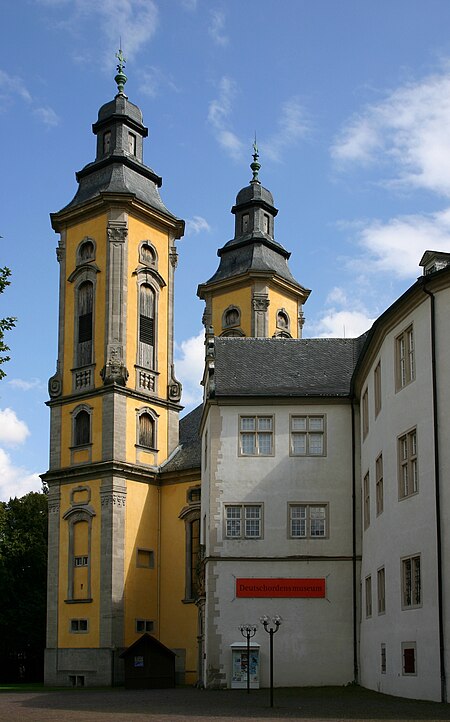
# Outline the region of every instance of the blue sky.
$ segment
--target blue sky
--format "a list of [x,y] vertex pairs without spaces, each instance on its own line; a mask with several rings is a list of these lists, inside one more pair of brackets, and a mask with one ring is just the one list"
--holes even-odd
[[0,298],[0,316],[17,315],[17,327],[7,335],[12,359],[4,368],[8,376],[0,382],[0,500],[41,488],[38,476],[48,465],[47,379],[54,373],[56,360],[58,295],[57,237],[50,227],[49,214],[64,207],[76,191],[75,172],[94,159],[95,146],[91,128],[100,106],[114,97],[115,54],[121,37],[128,78],[126,93],[142,109],[149,132],[143,160],[163,177],[162,198],[171,211],[186,220],[186,236],[179,242],[180,260],[176,275],[176,342],[177,374],[184,383],[186,410],[199,400],[202,363],[202,303],[196,298],[196,286],[210,277],[217,267],[216,250],[233,236],[232,206],[238,191],[250,181],[251,144],[256,131],[260,153],[262,183],[272,191],[278,209],[275,236],[291,253],[290,266],[295,278],[313,291],[305,307],[305,336],[358,336],[421,273],[418,262],[425,249],[450,250],[450,3],[446,0],[53,0],[18,0],[2,4],[3,43],[0,64],[0,116],[2,143],[0,265],[12,268],[12,284]]

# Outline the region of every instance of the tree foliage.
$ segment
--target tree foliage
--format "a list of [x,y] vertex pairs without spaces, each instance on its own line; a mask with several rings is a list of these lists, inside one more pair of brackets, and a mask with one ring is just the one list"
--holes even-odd
[[[9,360],[9,356],[3,354],[9,350],[9,347],[4,342],[4,332],[10,330],[15,326],[16,319],[13,317],[7,317],[0,320],[0,365]],[[11,272],[9,268],[5,267],[0,268],[0,295],[10,283],[9,279]],[[5,372],[0,367],[0,379],[5,376]]]
[[31,492],[23,497],[11,499],[7,502],[0,502],[0,636],[2,652],[0,656],[0,681],[38,681],[42,678],[46,620],[47,532],[48,521],[47,496],[43,493]]

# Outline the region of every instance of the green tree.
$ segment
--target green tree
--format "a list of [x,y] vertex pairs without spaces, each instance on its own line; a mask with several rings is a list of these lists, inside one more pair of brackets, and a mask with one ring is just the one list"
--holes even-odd
[[[15,326],[16,319],[13,317],[7,317],[0,320],[0,365],[9,360],[9,356],[3,355],[5,351],[9,351],[9,347],[4,342],[4,332],[10,330]],[[10,283],[9,279],[11,272],[9,268],[5,267],[0,268],[0,295]],[[5,376],[5,372],[0,367],[0,379]]]
[[43,493],[31,492],[21,498],[11,499],[7,502],[0,502],[0,636],[2,653],[0,657],[0,681],[40,681],[43,675],[43,654],[45,646],[46,611],[47,529],[48,523],[47,496]]

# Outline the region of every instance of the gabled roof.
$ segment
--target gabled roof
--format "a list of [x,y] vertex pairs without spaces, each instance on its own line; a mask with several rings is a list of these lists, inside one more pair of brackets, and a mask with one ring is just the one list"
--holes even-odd
[[230,338],[215,338],[214,384],[216,397],[233,396],[316,397],[342,397],[349,396],[352,376],[364,337],[353,339],[331,338],[308,339],[260,338]]

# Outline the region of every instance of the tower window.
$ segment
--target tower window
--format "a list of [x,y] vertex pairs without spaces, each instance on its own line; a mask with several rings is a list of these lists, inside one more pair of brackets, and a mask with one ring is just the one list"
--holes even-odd
[[139,253],[140,257],[139,259],[141,263],[151,266],[156,267],[156,252],[150,243],[144,242],[140,247],[140,251]]
[[74,446],[82,446],[90,443],[90,417],[89,413],[85,410],[81,410],[76,414],[74,422]]
[[244,214],[242,217],[241,227],[242,229],[242,233],[244,233],[248,232],[249,228],[249,214]]
[[81,245],[79,251],[79,256],[81,261],[87,261],[91,260],[94,256],[94,245],[92,241],[88,240]]
[[269,235],[270,223],[269,216],[266,214],[264,214],[263,219],[263,229],[265,234]]
[[149,413],[144,413],[139,416],[139,437],[138,441],[139,445],[144,447],[151,448],[155,448],[154,429],[154,420]]
[[111,131],[108,131],[104,133],[103,138],[103,154],[106,155],[110,152],[111,142]]
[[230,306],[224,311],[222,320],[222,324],[223,328],[227,328],[239,325],[240,321],[240,310],[234,306]]
[[133,155],[136,155],[136,137],[134,134],[130,133],[128,135],[128,145],[129,153]]
[[92,361],[93,318],[93,284],[88,281],[81,284],[78,289],[78,296],[77,311],[78,315],[77,324],[77,356],[76,360],[77,366],[89,365]]
[[148,368],[153,368],[154,362],[154,326],[155,294],[151,286],[144,284],[140,286],[139,295],[139,365]]
[[282,309],[277,312],[277,318],[276,322],[277,328],[284,330],[289,330],[289,316],[287,312],[283,309]]

